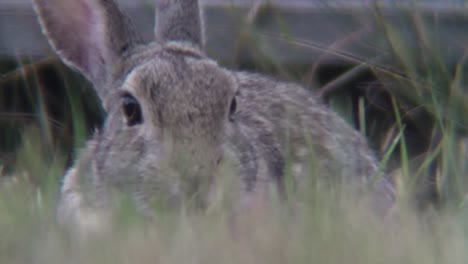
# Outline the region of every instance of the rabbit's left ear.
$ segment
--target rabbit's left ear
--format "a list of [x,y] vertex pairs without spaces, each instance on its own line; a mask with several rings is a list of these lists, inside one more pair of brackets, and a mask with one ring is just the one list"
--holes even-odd
[[102,99],[108,92],[103,90],[103,85],[113,66],[123,52],[141,41],[128,18],[119,9],[115,2],[111,0],[32,0],[36,11],[39,17],[43,31],[52,46],[66,64],[79,71],[92,81]]
[[156,39],[163,42],[172,41],[177,41],[188,42],[203,50],[204,46],[204,40],[203,23],[201,11],[198,0],[156,0],[156,25],[155,29]]

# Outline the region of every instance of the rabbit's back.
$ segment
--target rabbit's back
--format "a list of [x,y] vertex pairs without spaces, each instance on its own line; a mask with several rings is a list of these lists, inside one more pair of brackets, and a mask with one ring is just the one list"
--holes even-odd
[[365,138],[345,121],[322,103],[309,91],[297,85],[280,81],[260,75],[241,72],[236,72],[234,76],[239,88],[236,94],[238,109],[234,117],[235,123],[234,136],[230,137],[231,144],[237,149],[238,156],[245,164],[243,175],[247,189],[253,189],[257,183],[265,180],[274,182],[280,189],[284,188],[284,174],[291,174],[298,186],[304,179],[317,178],[335,184],[341,183],[364,187],[374,175],[377,179],[375,194],[379,197],[378,207],[388,208],[393,202],[393,186],[381,175],[377,175],[378,164],[374,154],[367,144]]

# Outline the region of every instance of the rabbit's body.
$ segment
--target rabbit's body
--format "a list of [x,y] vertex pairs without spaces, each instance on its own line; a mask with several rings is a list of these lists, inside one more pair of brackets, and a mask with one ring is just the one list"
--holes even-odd
[[[101,218],[111,216],[113,192],[122,193],[131,199],[141,213],[151,217],[156,204],[174,207],[184,203],[203,209],[210,204],[210,196],[220,176],[219,164],[224,160],[233,165],[231,175],[235,176],[238,199],[245,204],[275,188],[283,196],[285,175],[289,169],[297,184],[310,177],[321,177],[337,183],[355,186],[360,190],[377,171],[376,159],[362,136],[334,113],[317,101],[310,92],[296,85],[281,82],[255,74],[229,71],[220,67],[200,51],[202,44],[200,21],[198,15],[191,20],[184,16],[193,16],[199,12],[184,12],[184,7],[198,8],[196,0],[162,0],[159,19],[173,23],[160,23],[156,42],[144,44],[133,30],[131,24],[112,1],[96,0],[33,0],[43,26],[53,46],[67,63],[80,71],[92,81],[108,113],[107,119],[103,127],[88,144],[73,168],[65,176],[57,215],[62,222],[77,224],[85,229],[101,228],[108,223]],[[377,183],[373,196],[378,206],[387,210],[393,203],[393,187],[382,177]],[[68,20],[60,20],[60,14],[72,8],[77,13]],[[184,20],[184,25],[173,24]]]
[[[261,75],[242,72],[233,72],[237,89],[236,97],[238,109],[229,127],[228,134],[228,141],[241,166],[239,175],[243,181],[243,187],[247,192],[242,195],[248,196],[257,189],[264,189],[264,181],[271,183],[269,188],[277,188],[281,195],[284,195],[285,174],[290,174],[294,179],[296,191],[308,191],[313,186],[307,185],[309,179],[319,177],[322,181],[342,187],[346,186],[362,192],[370,184],[371,177],[375,177],[373,204],[380,213],[385,212],[394,204],[394,190],[392,184],[379,172],[375,156],[360,133],[352,128],[345,121],[315,98],[312,93],[295,84],[278,81]],[[298,186],[304,186],[302,190]]]

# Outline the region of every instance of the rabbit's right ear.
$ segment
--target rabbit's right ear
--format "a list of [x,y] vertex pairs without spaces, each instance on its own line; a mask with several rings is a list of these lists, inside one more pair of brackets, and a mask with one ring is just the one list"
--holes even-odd
[[172,41],[182,41],[191,43],[201,49],[204,47],[204,41],[202,19],[201,11],[198,0],[156,0],[156,25],[155,29],[156,39],[163,42]]
[[65,63],[81,72],[94,84],[101,98],[108,93],[101,88],[111,69],[123,52],[140,42],[140,38],[136,33],[129,19],[120,10],[114,1],[110,0],[32,0],[44,33],[48,38],[50,43]]

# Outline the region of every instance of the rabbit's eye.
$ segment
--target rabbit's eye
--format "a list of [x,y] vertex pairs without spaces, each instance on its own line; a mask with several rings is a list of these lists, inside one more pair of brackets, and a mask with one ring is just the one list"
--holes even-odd
[[236,111],[237,107],[237,105],[236,98],[234,97],[231,102],[230,108],[229,111],[229,120],[232,121],[233,121],[233,116]]
[[132,126],[143,123],[142,122],[142,118],[140,106],[138,102],[132,95],[128,94],[124,94],[123,97],[123,101],[122,106],[126,121],[128,126]]

